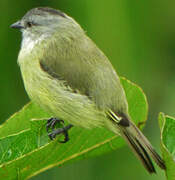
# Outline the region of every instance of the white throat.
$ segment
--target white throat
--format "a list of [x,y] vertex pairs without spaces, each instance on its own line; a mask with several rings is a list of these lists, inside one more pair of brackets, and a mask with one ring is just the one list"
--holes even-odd
[[23,37],[21,45],[21,50],[25,51],[26,53],[30,53],[31,51],[38,42],[40,40],[35,40],[31,39],[28,35],[28,37]]
[[31,54],[32,56],[32,51],[34,52],[33,50],[38,43],[39,43],[47,37],[46,35],[42,35],[37,38],[33,37],[26,32],[23,32],[23,36],[21,44],[21,48],[18,56],[18,63],[21,64],[24,60],[25,59],[27,58],[25,57],[30,57]]
[[24,32],[23,31],[23,36],[21,46],[21,50],[25,52],[26,53],[30,53],[37,43],[41,42],[44,38],[45,40],[45,36],[43,35],[38,38],[32,37],[30,37],[32,36],[28,34]]

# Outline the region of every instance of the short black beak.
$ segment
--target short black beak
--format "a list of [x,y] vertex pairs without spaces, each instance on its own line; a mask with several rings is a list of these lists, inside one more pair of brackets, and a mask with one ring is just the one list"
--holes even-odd
[[22,26],[20,21],[18,21],[16,22],[9,27],[16,29],[21,29],[25,27],[23,26]]

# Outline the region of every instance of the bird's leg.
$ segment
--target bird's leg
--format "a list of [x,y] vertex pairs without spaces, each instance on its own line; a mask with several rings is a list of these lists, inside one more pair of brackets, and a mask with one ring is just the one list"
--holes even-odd
[[[65,121],[55,118],[50,118],[47,122],[47,124],[46,129],[51,140],[53,140],[57,135],[64,134],[64,138],[65,137],[63,141],[60,141],[60,143],[65,143],[69,140],[68,131],[71,127],[72,127],[74,126],[70,124],[66,126],[64,126],[64,122]],[[57,123],[59,125],[63,125],[63,127],[60,128],[56,128]],[[49,128],[53,129],[52,130],[52,132],[49,132]]]

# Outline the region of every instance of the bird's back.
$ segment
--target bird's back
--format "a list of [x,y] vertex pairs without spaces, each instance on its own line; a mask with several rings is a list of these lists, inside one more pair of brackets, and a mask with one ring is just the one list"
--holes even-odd
[[[75,37],[70,34],[70,36],[66,35],[66,38],[57,36],[54,36],[54,40],[50,40],[50,43],[45,51],[46,52],[40,62],[42,67],[52,76],[54,76],[59,79],[65,80],[68,86],[69,86],[74,90],[82,94],[87,96],[96,103],[97,107],[104,110],[111,109],[117,113],[127,113],[128,107],[124,91],[119,78],[111,64],[107,58],[97,46],[84,34],[80,36],[81,38]],[[56,43],[58,41],[63,45],[57,49]],[[49,51],[49,49],[56,49],[53,51]]]

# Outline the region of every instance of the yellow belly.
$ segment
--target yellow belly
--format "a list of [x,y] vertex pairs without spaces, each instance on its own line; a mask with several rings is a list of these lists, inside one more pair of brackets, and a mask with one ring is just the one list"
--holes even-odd
[[24,83],[25,87],[30,99],[42,107],[46,111],[52,114],[56,117],[66,120],[74,125],[81,126],[86,128],[90,128],[104,125],[105,121],[109,121],[106,116],[105,112],[98,110],[95,104],[89,98],[84,95],[81,95],[73,92],[71,89],[64,85],[64,81],[61,81],[52,77],[47,73],[42,70],[40,66],[39,61],[36,59],[29,58],[29,56],[24,57],[23,56],[21,60],[19,55],[19,63]]

